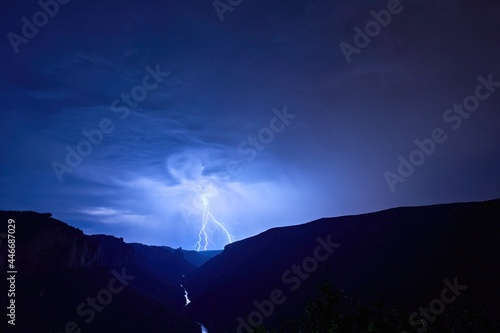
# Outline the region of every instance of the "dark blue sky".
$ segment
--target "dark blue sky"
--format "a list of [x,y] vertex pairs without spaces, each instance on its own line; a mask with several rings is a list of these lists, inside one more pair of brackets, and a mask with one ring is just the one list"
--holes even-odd
[[[1,90],[0,209],[50,212],[87,233],[109,233],[130,241],[195,248],[204,215],[208,220],[209,248],[221,248],[228,241],[226,233],[210,218],[209,212],[237,240],[273,227],[301,223],[322,217],[368,212],[397,206],[484,200],[500,197],[500,47],[500,7],[497,1],[342,1],[218,1],[219,14],[211,1],[92,1],[46,2],[47,15],[36,1],[7,1],[1,13]],[[371,23],[376,15],[381,23]]]

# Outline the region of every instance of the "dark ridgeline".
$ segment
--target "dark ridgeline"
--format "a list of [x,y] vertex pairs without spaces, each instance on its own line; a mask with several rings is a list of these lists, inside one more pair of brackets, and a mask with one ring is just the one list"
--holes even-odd
[[[264,325],[282,331],[281,319],[305,315],[305,306],[308,302],[322,297],[317,291],[319,286],[328,281],[354,303],[360,302],[365,305],[381,302],[388,311],[394,308],[402,315],[403,328],[409,330],[408,318],[411,313],[419,311],[419,307],[429,307],[430,301],[440,297],[445,278],[453,283],[455,277],[468,287],[460,296],[457,303],[478,311],[485,310],[488,316],[500,318],[499,286],[500,276],[500,199],[484,202],[397,208],[369,214],[321,219],[302,225],[272,229],[253,237],[226,246],[224,252],[193,272],[186,283],[192,302],[188,308],[194,317],[205,324],[209,332],[235,332],[238,326],[237,317],[247,319],[249,314],[257,309],[253,301],[261,302],[270,299],[270,293],[277,288],[283,291],[287,301],[274,307],[274,313],[264,321]],[[317,236],[325,239],[331,234],[331,241],[340,244],[326,261],[318,263],[318,268],[305,279],[299,279],[302,284],[294,291],[289,290],[297,284],[290,281],[291,273],[282,280],[282,275],[294,264],[300,265],[308,257],[312,257],[317,244]],[[464,315],[445,310],[441,319],[454,320]]]
[[[0,218],[4,227],[8,218],[16,220],[16,262],[18,271],[16,285],[16,321],[15,332],[65,332],[65,325],[73,320],[83,332],[200,332],[199,326],[186,316],[182,309],[185,304],[184,292],[180,286],[182,275],[193,271],[196,267],[184,259],[182,251],[175,251],[167,247],[147,246],[140,244],[128,244],[117,238],[103,235],[87,236],[82,231],[50,217],[50,214],[41,214],[33,212],[18,212],[0,211]],[[88,313],[81,315],[77,314],[77,307],[89,297],[95,298],[100,290],[107,289],[111,279],[115,278],[111,270],[115,270],[121,277],[124,267],[126,276],[135,276],[122,291],[114,294],[111,302],[103,306],[102,312],[94,311],[95,316],[92,320],[88,310],[92,306],[85,306],[81,310]],[[0,270],[7,271],[7,241],[1,240]],[[0,293],[0,301],[3,309],[6,302],[6,293]],[[121,289],[121,284],[117,281],[112,288]],[[9,325],[7,332],[11,332],[13,327]],[[6,327],[6,322],[2,319],[2,326]]]
[[[402,317],[403,328],[412,333],[407,317],[421,307],[429,307],[429,302],[440,297],[446,279],[452,282],[456,276],[459,283],[467,286],[455,304],[448,305],[438,320],[454,320],[461,309],[483,310],[492,317],[500,313],[498,286],[500,279],[500,199],[485,202],[397,208],[370,214],[322,219],[298,226],[271,229],[258,235],[226,246],[222,253],[199,253],[165,247],[128,244],[115,237],[102,235],[86,236],[81,231],[53,218],[48,214],[0,211],[3,226],[10,217],[16,221],[16,262],[18,266],[16,332],[64,332],[66,323],[74,320],[84,332],[201,332],[196,322],[202,322],[210,333],[237,332],[238,316],[246,320],[256,308],[252,301],[262,302],[270,299],[272,290],[280,289],[287,300],[274,307],[272,315],[265,319],[264,326],[284,332],[281,320],[302,316],[309,321],[327,315],[322,308],[310,308],[330,298],[328,292],[318,293],[318,287],[329,281],[335,291],[342,290],[349,308],[340,314],[343,319],[350,316],[354,304],[358,303],[373,310],[373,303],[383,304],[385,311],[397,310]],[[78,316],[76,307],[105,288],[114,277],[112,269],[121,274],[124,267],[127,275],[136,276],[87,324],[88,316]],[[340,243],[305,279],[291,273],[283,280],[283,274],[295,264],[301,265],[307,257],[314,257],[319,237],[325,242]],[[7,243],[0,239],[0,269],[7,270]],[[182,284],[188,289],[191,303],[186,309]],[[0,293],[1,307],[6,306],[6,294]],[[299,323],[295,326],[286,332],[299,332]]]

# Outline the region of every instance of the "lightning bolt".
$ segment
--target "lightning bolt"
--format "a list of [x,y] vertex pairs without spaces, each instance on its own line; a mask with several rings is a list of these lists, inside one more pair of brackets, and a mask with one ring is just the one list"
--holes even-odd
[[215,193],[213,186],[209,186],[204,189],[200,186],[198,186],[201,193],[200,197],[201,199],[203,209],[202,216],[202,225],[198,237],[198,242],[196,243],[197,251],[203,250],[206,251],[209,243],[208,226],[209,222],[213,223],[217,227],[221,229],[227,238],[229,243],[232,243],[233,239],[228,231],[223,224],[218,221],[213,215],[210,210],[209,196],[212,195],[212,197]]

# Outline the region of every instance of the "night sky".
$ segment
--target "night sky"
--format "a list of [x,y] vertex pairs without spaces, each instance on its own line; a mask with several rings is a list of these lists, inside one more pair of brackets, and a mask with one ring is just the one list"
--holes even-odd
[[310,0],[264,1],[239,0],[203,1],[109,1],[6,1],[1,10],[0,209],[45,211],[89,234],[104,233],[122,237],[127,241],[196,249],[203,217],[207,218],[208,249],[222,248],[229,240],[223,229],[212,220],[212,215],[231,235],[231,240],[243,239],[274,227],[308,222],[317,218],[364,213],[394,207],[500,198],[500,4],[496,1],[435,0],[331,1]]

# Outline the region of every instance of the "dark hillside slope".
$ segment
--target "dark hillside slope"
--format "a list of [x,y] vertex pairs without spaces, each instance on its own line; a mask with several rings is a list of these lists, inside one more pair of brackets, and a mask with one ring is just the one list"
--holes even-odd
[[[277,325],[282,315],[288,316],[303,314],[305,303],[314,296],[318,283],[328,280],[353,300],[359,300],[364,304],[381,301],[389,308],[395,307],[404,313],[411,313],[428,306],[430,301],[440,297],[445,278],[453,283],[455,276],[459,284],[468,285],[462,296],[474,307],[484,308],[491,316],[496,316],[500,311],[498,284],[500,280],[500,199],[484,202],[397,208],[369,214],[322,219],[302,225],[272,229],[253,237],[228,245],[220,255],[212,259],[192,274],[186,284],[192,300],[188,310],[211,331],[220,332],[235,332],[238,325],[237,318],[247,319],[249,314],[257,309],[253,302],[269,299],[272,291],[277,289],[281,290],[286,300],[281,304],[275,306],[274,313],[264,320],[267,326]],[[325,261],[311,260],[319,243],[318,238],[340,244]],[[287,272],[294,264],[302,266],[300,273]],[[323,256],[327,253],[322,249],[317,254]]]
[[[155,253],[147,254],[148,247],[128,244],[113,236],[87,236],[81,231],[53,218],[47,213],[0,211],[2,231],[7,231],[7,219],[15,219],[16,258],[15,265],[18,272],[16,279],[16,327],[9,326],[8,332],[78,332],[78,328],[85,332],[174,332],[199,333],[199,326],[182,311],[185,301],[183,291],[177,278],[193,270],[194,266],[183,259],[182,254],[166,253],[158,257]],[[7,271],[7,239],[0,240],[0,270]],[[162,269],[155,271],[150,268],[144,258],[148,256],[160,264]],[[7,292],[0,293],[0,306],[5,309],[7,305]],[[98,300],[95,308],[88,300]],[[7,290],[4,279],[2,279],[2,290]],[[2,327],[7,326],[6,320],[2,320]]]

